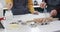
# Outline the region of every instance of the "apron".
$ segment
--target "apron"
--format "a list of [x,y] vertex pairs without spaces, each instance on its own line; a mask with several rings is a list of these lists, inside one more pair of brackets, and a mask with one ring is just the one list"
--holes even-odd
[[28,0],[13,0],[13,4],[12,11],[13,15],[18,15],[25,14],[29,13],[28,6]]

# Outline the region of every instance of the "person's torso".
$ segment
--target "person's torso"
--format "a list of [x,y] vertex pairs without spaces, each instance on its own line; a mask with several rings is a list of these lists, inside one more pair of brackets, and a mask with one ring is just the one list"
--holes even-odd
[[48,5],[52,5],[55,6],[60,5],[60,0],[46,0],[46,1]]
[[60,0],[42,0],[45,1],[47,4],[47,8],[48,12],[52,12],[50,11],[56,8],[56,7],[60,7]]
[[13,7],[12,8],[13,12],[12,10],[13,14],[24,14],[29,13],[28,8],[28,0],[13,0]]
[[21,8],[26,8],[27,6],[27,2],[29,1],[25,0],[13,0],[13,7],[17,9],[18,7],[18,9]]

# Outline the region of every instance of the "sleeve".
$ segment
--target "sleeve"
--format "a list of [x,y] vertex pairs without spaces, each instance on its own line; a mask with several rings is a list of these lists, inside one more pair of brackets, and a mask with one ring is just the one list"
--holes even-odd
[[33,13],[34,13],[35,10],[34,9],[33,5],[32,0],[28,0],[28,7],[30,12]]

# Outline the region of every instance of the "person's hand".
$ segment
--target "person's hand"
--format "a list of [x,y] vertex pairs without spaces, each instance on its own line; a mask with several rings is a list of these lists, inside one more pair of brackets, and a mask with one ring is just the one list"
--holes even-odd
[[51,13],[50,13],[52,17],[56,16],[57,14],[57,10],[53,9],[55,10],[51,10]]
[[46,4],[47,3],[43,2],[40,4],[40,8],[44,9],[45,7],[46,9]]
[[12,6],[13,8],[13,4],[14,3],[10,2],[6,4],[7,9],[10,10],[11,10]]
[[32,13],[37,15],[41,12],[36,11],[33,12],[35,13]]

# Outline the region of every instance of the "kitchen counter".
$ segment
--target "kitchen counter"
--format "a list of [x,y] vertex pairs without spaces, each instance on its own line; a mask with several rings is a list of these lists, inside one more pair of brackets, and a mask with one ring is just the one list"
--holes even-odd
[[14,15],[13,19],[9,19],[2,21],[3,26],[4,24],[5,29],[1,31],[8,32],[52,32],[60,30],[60,21],[58,20],[52,22],[46,25],[37,25],[36,27],[32,27],[29,25],[16,24],[11,25],[10,23],[15,22],[17,22],[19,20],[27,21],[28,20],[33,20],[31,19],[36,18],[40,17],[40,18],[44,16],[34,15],[32,17],[32,14],[27,14],[25,15]]

